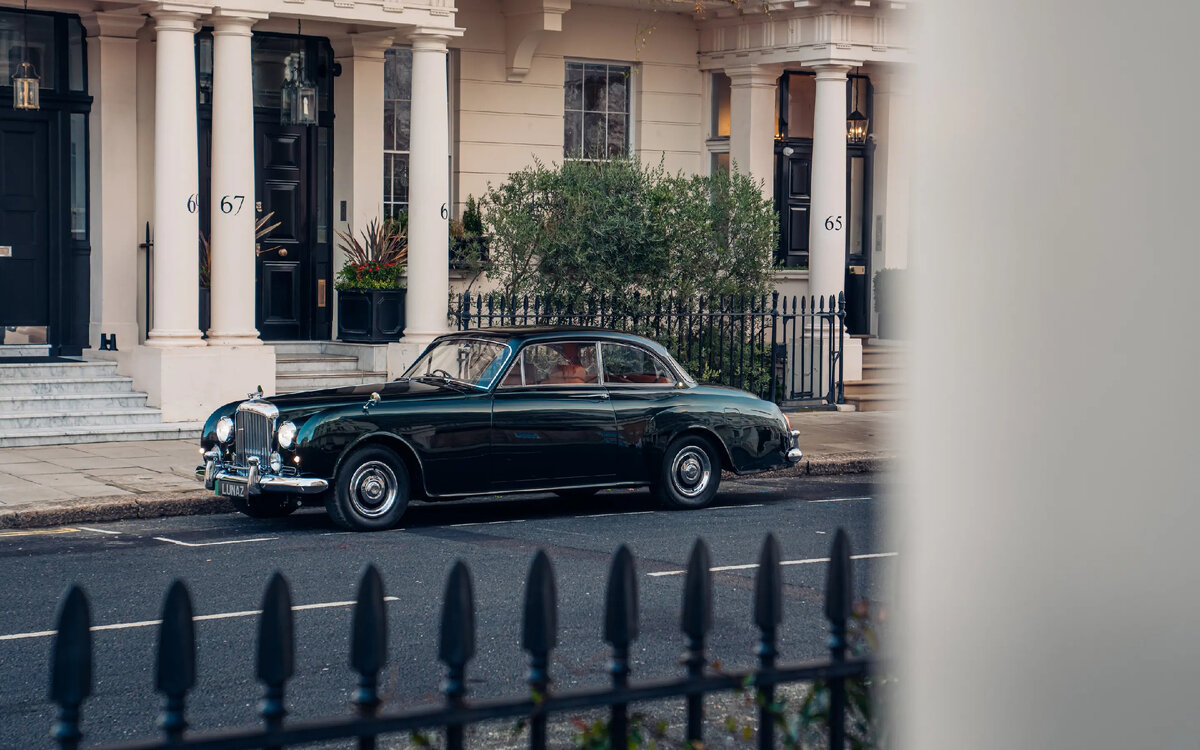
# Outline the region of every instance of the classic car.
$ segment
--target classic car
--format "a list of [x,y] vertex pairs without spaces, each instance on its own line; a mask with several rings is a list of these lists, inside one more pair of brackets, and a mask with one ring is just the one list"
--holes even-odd
[[268,397],[259,394],[218,408],[207,420],[200,443],[205,463],[196,469],[208,489],[229,498],[239,511],[256,518],[283,516],[304,505],[324,505],[337,525],[356,531],[396,527],[410,501],[517,492],[553,492],[566,498],[591,496],[602,488],[648,486],[661,502],[671,508],[701,508],[712,502],[724,470],[745,474],[783,467],[801,460],[797,434],[776,405],[735,388],[697,384],[661,345],[642,337],[619,332],[575,327],[486,328],[446,335],[434,340],[402,377],[387,383],[351,386]]

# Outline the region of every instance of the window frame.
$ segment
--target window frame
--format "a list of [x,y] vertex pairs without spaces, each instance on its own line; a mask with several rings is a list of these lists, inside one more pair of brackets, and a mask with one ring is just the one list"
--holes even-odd
[[[635,125],[636,103],[635,87],[640,76],[640,66],[633,62],[616,60],[584,58],[564,58],[562,74],[563,110],[562,118],[564,135],[562,147],[563,161],[596,162],[622,158],[632,158],[636,153]],[[579,112],[582,116],[589,112],[585,109],[567,109],[566,104],[567,70],[571,64],[627,68],[629,72],[627,89],[627,104],[625,134],[626,143],[624,156],[604,156],[599,158],[583,156],[582,132],[581,131],[580,156],[567,155],[565,129],[568,112]],[[605,131],[607,136],[607,118],[612,114],[605,105],[606,126]],[[586,132],[585,124],[582,131]]]
[[601,341],[598,350],[598,361],[603,364],[603,345],[620,346],[640,351],[651,358],[667,375],[672,376],[671,382],[665,383],[652,382],[642,383],[616,382],[608,383],[605,373],[601,368],[600,381],[607,387],[634,388],[638,389],[647,387],[658,388],[675,388],[679,382],[684,382],[679,377],[677,372],[658,355],[645,347],[626,342],[614,341]]
[[[409,114],[409,146],[405,150],[389,148],[389,144],[383,144],[381,155],[384,164],[389,164],[388,157],[403,157],[406,164],[406,174],[411,168],[412,80],[411,65],[412,49],[410,45],[397,44],[391,47],[384,53],[384,67],[383,98],[385,113],[384,131],[386,134],[386,107],[388,103],[407,102]],[[409,96],[408,100],[387,98],[386,84],[387,76],[386,70],[388,55],[393,50],[406,50],[410,56],[409,69]],[[384,217],[395,218],[408,214],[411,201],[411,178],[407,185],[405,200],[401,202],[395,199],[394,183],[390,191],[386,189],[389,185],[385,182],[381,209]]]
[[[505,390],[551,388],[588,386],[593,387],[643,388],[647,387],[662,388],[676,388],[681,383],[691,387],[697,383],[679,368],[673,367],[673,361],[665,359],[651,349],[637,342],[598,338],[596,339],[568,339],[524,342],[507,364],[500,376],[495,382],[494,391]],[[534,346],[556,345],[565,343],[590,344],[596,347],[597,383],[569,384],[560,383],[548,384],[524,384],[524,373],[522,368],[522,385],[505,385],[504,382],[514,367],[522,366],[525,351]],[[669,383],[610,383],[605,380],[604,373],[603,344],[622,346],[637,349],[652,357],[674,379]]]

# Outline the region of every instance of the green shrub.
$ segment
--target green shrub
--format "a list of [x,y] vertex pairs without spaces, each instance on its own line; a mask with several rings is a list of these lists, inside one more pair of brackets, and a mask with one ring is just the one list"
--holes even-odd
[[481,222],[490,238],[488,275],[505,295],[544,295],[570,302],[600,295],[677,295],[688,297],[700,294],[760,295],[768,290],[776,243],[777,217],[772,204],[748,176],[720,171],[712,176],[669,175],[661,165],[649,167],[634,159],[601,161],[570,161],[549,168],[538,163],[510,175],[502,185],[490,187],[481,204]]

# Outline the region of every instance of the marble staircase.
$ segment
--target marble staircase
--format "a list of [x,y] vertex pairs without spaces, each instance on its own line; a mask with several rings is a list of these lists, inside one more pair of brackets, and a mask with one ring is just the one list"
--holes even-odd
[[163,423],[160,410],[146,406],[147,394],[133,391],[131,378],[118,375],[116,363],[102,360],[64,360],[26,361],[26,357],[45,356],[47,351],[16,353],[28,347],[5,347],[0,357],[0,447],[20,447],[82,443],[168,439],[191,439],[199,436],[202,426],[200,422]]
[[387,347],[329,341],[308,342],[267,342],[276,348],[276,393],[286,393],[386,381]]

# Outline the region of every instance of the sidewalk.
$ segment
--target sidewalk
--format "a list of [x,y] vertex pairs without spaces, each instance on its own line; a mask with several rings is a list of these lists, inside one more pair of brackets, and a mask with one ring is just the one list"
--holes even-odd
[[[204,490],[193,474],[200,459],[198,441],[170,440],[158,441],[105,443],[0,449],[0,528],[24,528],[140,518],[233,512],[229,502]],[[895,422],[896,412],[802,412],[790,414],[793,428],[800,430],[804,460],[794,468],[783,471],[797,475],[856,473],[878,470],[891,456],[889,432]]]

